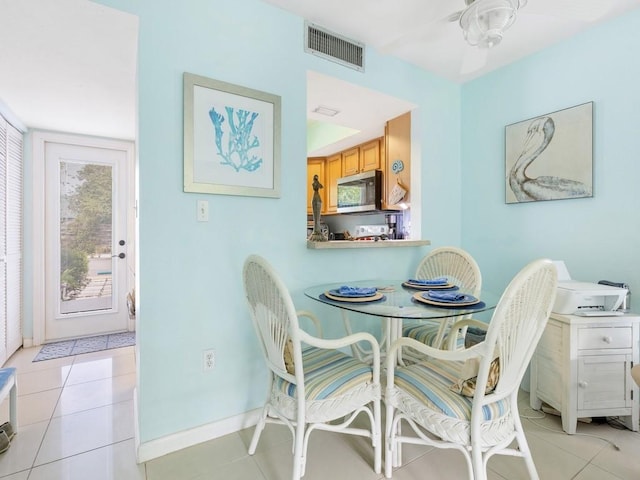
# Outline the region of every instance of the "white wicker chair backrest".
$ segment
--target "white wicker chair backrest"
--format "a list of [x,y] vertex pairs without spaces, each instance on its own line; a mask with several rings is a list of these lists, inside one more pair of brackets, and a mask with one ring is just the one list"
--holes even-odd
[[[523,268],[513,279],[505,290],[495,310],[488,328],[485,340],[486,351],[493,352],[497,348],[500,360],[500,374],[498,383],[494,393],[485,397],[482,389],[476,389],[473,409],[480,408],[484,405],[516,393],[547,322],[556,296],[557,276],[556,268],[550,260],[541,259],[532,262]],[[482,359],[477,380],[479,385],[485,385],[492,357],[487,356]],[[475,405],[477,398],[481,398],[481,405]],[[482,415],[476,415],[477,419]]]
[[302,365],[300,342],[298,332],[298,319],[294,305],[287,288],[267,261],[262,257],[255,255],[250,255],[245,261],[243,271],[243,280],[245,291],[255,330],[259,339],[267,365],[275,374],[291,382],[297,383],[295,376],[287,373],[284,357],[284,353],[288,340],[291,339],[293,362],[298,365]]
[[416,273],[416,278],[421,279],[429,279],[441,277],[447,277],[451,283],[458,285],[462,290],[475,296],[479,295],[481,289],[482,279],[480,270],[478,264],[470,254],[463,250],[455,247],[440,247],[432,251],[423,258],[417,268]]

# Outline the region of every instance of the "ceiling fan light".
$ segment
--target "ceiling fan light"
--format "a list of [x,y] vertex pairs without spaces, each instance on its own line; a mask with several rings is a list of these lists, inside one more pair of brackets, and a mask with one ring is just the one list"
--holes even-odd
[[517,10],[526,4],[526,0],[475,0],[467,7],[461,15],[459,22],[463,32],[465,40],[471,45],[486,48],[490,48],[500,43],[504,31],[512,25],[515,20]]
[[477,46],[481,48],[491,48],[499,44],[503,38],[503,34],[501,30],[497,29],[495,30],[491,30],[487,32],[478,39]]

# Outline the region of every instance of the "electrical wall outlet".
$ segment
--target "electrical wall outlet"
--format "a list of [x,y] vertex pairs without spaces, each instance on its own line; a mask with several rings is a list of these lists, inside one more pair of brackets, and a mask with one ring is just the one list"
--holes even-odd
[[208,350],[203,351],[203,371],[209,371],[214,369],[215,365],[215,351],[212,349]]

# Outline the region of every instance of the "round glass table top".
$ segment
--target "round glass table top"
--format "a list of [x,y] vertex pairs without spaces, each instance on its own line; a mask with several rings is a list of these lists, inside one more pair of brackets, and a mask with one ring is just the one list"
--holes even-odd
[[[313,286],[305,289],[304,294],[308,297],[328,305],[351,311],[380,317],[414,319],[436,319],[462,316],[494,309],[499,301],[499,295],[483,290],[477,297],[469,298],[470,293],[459,289],[455,290],[445,288],[429,290],[421,286],[412,287],[408,286],[406,281],[396,280],[379,280],[364,280],[325,284]],[[354,289],[375,288],[375,295],[364,296],[340,296],[340,287],[354,287]],[[454,298],[446,294],[442,300],[430,298],[429,291],[443,293],[447,292],[457,294]]]

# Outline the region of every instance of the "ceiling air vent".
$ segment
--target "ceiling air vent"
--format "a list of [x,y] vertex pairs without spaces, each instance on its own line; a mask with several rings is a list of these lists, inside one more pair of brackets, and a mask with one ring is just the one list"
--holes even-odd
[[354,69],[360,71],[364,71],[364,44],[351,40],[322,28],[316,25],[306,22],[305,25],[305,51]]

